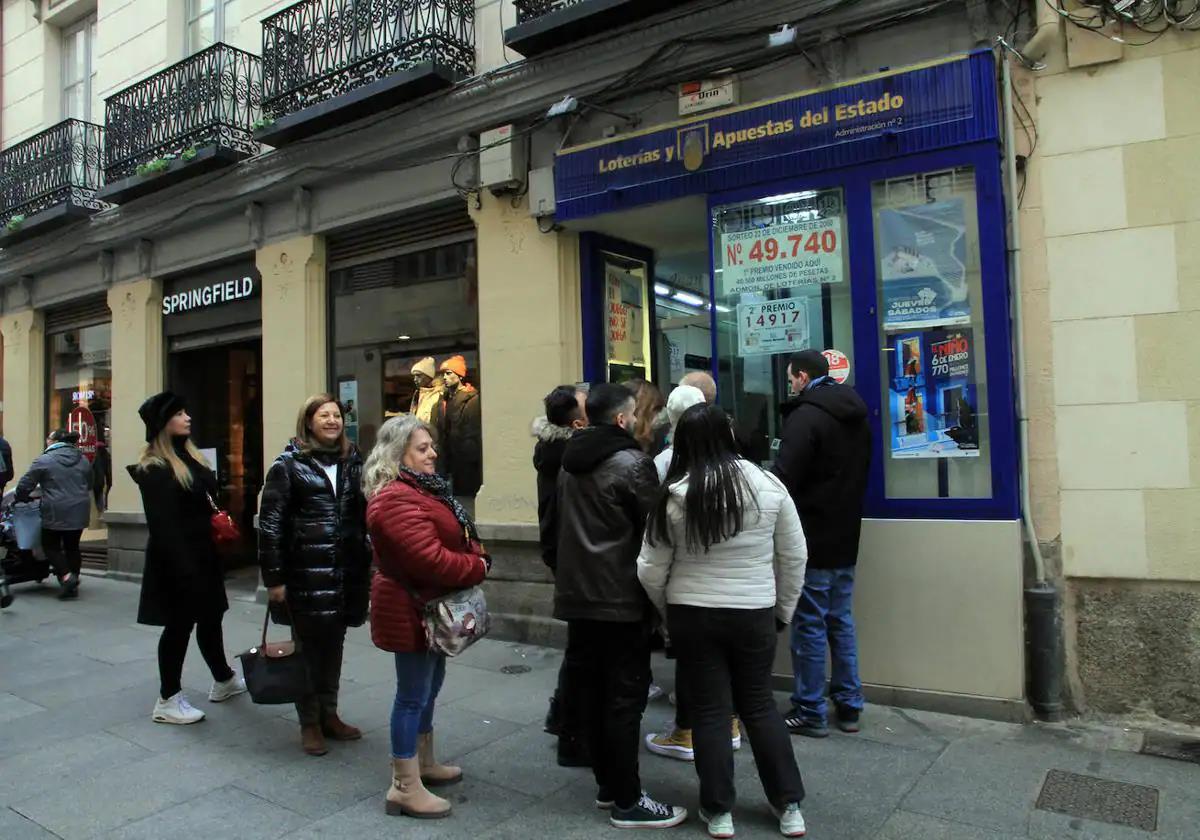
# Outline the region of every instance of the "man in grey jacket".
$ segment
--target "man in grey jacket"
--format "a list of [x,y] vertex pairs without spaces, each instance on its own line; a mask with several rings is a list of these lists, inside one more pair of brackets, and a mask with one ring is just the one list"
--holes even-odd
[[620,828],[670,828],[686,819],[685,809],[659,803],[642,790],[638,766],[641,722],[650,682],[650,603],[638,579],[636,563],[641,547],[646,518],[658,491],[656,468],[631,434],[636,421],[634,395],[622,385],[601,384],[590,391],[585,406],[590,426],[576,433],[566,444],[557,491],[557,568],[555,578],[555,617],[568,623],[567,662],[569,696],[581,700],[568,706],[569,730],[586,733],[598,787],[597,806],[611,811],[610,824]]
[[16,487],[15,502],[29,502],[35,488],[41,487],[42,544],[44,552],[62,586],[60,598],[71,598],[77,595],[82,560],[79,548],[82,532],[88,525],[91,509],[92,465],[77,447],[78,435],[60,430],[52,434],[48,448],[33,463]]

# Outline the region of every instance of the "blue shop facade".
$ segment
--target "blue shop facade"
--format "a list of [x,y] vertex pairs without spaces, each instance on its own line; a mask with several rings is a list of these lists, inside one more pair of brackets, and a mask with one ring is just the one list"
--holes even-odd
[[562,149],[555,159],[556,221],[580,233],[584,375],[589,382],[649,378],[666,393],[690,370],[709,370],[718,381],[720,401],[754,442],[750,458],[767,465],[778,444],[789,354],[808,347],[826,352],[834,376],[855,388],[869,405],[874,443],[857,597],[864,675],[878,698],[1015,717],[1024,697],[1018,452],[997,62],[991,51],[975,51]]

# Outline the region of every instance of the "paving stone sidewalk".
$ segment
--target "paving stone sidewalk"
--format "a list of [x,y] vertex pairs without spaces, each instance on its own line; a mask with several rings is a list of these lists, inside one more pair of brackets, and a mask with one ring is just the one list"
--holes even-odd
[[[362,742],[335,745],[322,759],[300,753],[295,713],[288,707],[255,706],[244,696],[218,706],[205,700],[210,679],[193,645],[183,680],[193,704],[209,713],[207,721],[192,727],[157,726],[149,719],[156,692],[156,629],[135,625],[137,585],[85,575],[79,601],[59,602],[50,587],[17,586],[14,606],[0,612],[0,837],[4,840],[291,838],[587,838],[621,836],[592,805],[594,787],[588,771],[560,769],[541,723],[561,655],[558,651],[487,640],[451,663],[435,721],[440,752],[464,766],[468,778],[450,794],[456,811],[450,819],[428,823],[384,816],[381,799],[388,783],[388,723],[394,680],[390,657],[372,647],[366,629],[351,631],[342,683],[342,716],[366,731]],[[1122,731],[1082,725],[1024,727],[883,707],[870,707],[859,736],[836,734],[825,740],[792,739],[810,793],[804,807],[812,838],[890,840],[1012,840],[1016,838],[1197,838],[1200,832],[1200,766],[1126,752]],[[1119,790],[1157,796],[1154,833],[1035,808],[1051,769],[1151,788]],[[746,747],[736,757],[741,800],[735,813],[738,838],[778,837]],[[697,788],[692,766],[646,754],[642,761],[643,783],[653,794],[696,810]],[[251,646],[261,629],[262,606],[235,598],[224,625],[230,655]],[[663,700],[650,704],[644,726],[650,732],[671,720],[671,706]],[[667,836],[706,837],[695,817]],[[671,666],[656,661],[656,674],[669,683]],[[1109,797],[1110,811],[1134,806]]]

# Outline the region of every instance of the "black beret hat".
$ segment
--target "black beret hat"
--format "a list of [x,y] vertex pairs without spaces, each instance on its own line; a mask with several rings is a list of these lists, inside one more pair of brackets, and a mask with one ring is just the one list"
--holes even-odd
[[146,427],[146,441],[151,442],[159,435],[173,416],[186,407],[183,398],[171,392],[162,392],[147,399],[139,408],[138,412]]

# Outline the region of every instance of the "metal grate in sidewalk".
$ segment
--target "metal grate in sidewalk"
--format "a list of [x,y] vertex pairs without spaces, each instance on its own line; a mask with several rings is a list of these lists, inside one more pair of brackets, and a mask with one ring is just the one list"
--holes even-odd
[[1060,770],[1050,770],[1047,776],[1036,804],[1038,809],[1059,813],[1078,818],[1151,831],[1157,831],[1159,791],[1154,788],[1092,777]]

